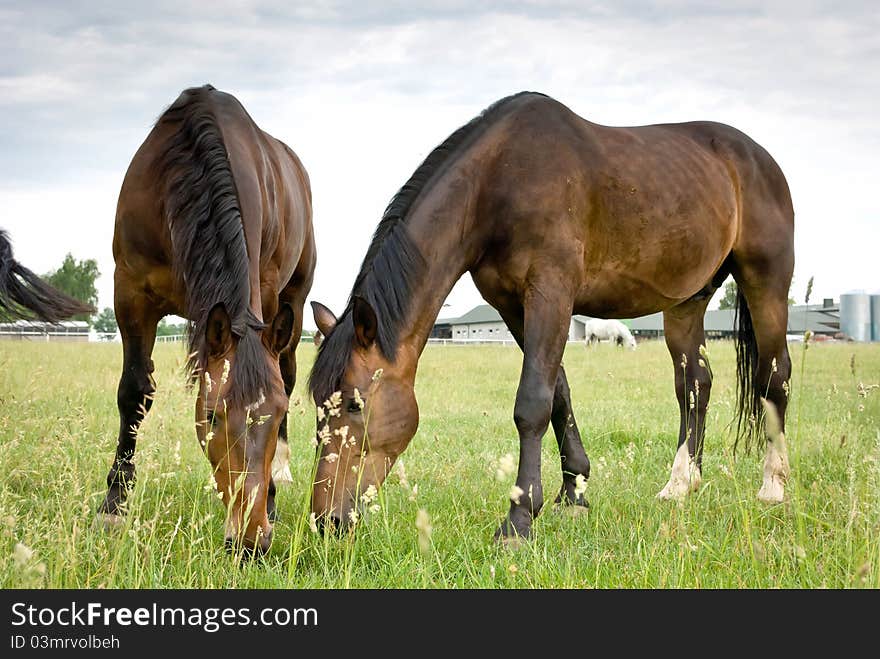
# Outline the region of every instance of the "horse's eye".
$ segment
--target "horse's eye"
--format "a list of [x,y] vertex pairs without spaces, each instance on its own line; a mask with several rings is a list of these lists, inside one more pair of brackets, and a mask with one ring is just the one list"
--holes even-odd
[[347,411],[352,414],[356,414],[362,411],[361,407],[355,399],[350,399],[347,405]]

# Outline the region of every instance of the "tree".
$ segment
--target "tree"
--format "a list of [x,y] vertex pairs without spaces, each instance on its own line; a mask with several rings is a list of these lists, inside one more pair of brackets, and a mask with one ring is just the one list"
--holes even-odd
[[176,336],[186,334],[186,324],[169,324],[165,318],[163,318],[157,327],[157,336]]
[[732,278],[724,285],[724,292],[719,305],[719,309],[732,309],[736,307],[737,295],[737,287],[736,283]]
[[[738,290],[736,282],[731,277],[725,285],[723,295],[719,304],[719,309],[732,309],[736,307],[737,301],[737,294]],[[789,306],[796,304],[795,300],[790,296],[787,301]],[[790,290],[794,283],[793,279],[790,288]]]
[[117,332],[117,324],[114,311],[111,307],[106,307],[100,314],[96,315],[93,324],[93,328],[96,332],[109,334]]
[[[96,307],[98,297],[95,283],[99,273],[96,259],[89,259],[77,262],[69,252],[59,269],[44,276],[44,279],[54,287],[75,298]],[[72,317],[76,320],[90,321],[90,316],[86,314],[80,314]]]

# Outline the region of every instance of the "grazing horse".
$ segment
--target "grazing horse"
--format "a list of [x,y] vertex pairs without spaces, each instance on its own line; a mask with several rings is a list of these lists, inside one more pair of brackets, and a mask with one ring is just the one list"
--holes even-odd
[[[788,292],[793,266],[793,209],[786,180],[773,158],[747,135],[725,124],[702,122],[613,128],[586,121],[552,98],[536,93],[520,93],[497,102],[434,149],[390,202],[369,247],[344,312],[338,319],[325,306],[313,303],[314,319],[325,338],[309,379],[315,403],[334,412],[318,411],[321,459],[313,487],[312,508],[317,517],[345,524],[366,487],[379,485],[418,429],[418,407],[413,389],[418,361],[441,305],[456,281],[468,271],[483,297],[497,309],[524,353],[513,416],[520,443],[518,471],[509,513],[495,535],[499,538],[527,537],[544,500],[541,478],[541,439],[551,423],[561,452],[563,482],[557,503],[586,507],[582,486],[591,469],[572,411],[568,384],[561,362],[572,313],[601,317],[635,317],[663,311],[666,342],[673,361],[681,423],[672,475],[660,497],[680,497],[699,485],[705,417],[712,379],[701,355],[704,312],[713,293],[730,273],[739,284],[738,381],[739,418],[748,430],[750,417],[760,420],[761,393],[774,404],[783,421],[791,366],[785,340]],[[784,455],[768,449],[762,498],[780,501],[787,472]],[[688,404],[698,386],[696,405]]]
[[7,232],[0,230],[0,314],[9,318],[38,319],[50,323],[58,322],[79,313],[94,313],[94,308],[61,292],[44,281],[14,258],[11,244]]
[[123,343],[124,363],[118,391],[120,425],[115,459],[107,478],[108,490],[100,511],[111,522],[117,522],[135,475],[134,454],[138,427],[151,406],[154,390],[152,353],[158,321],[168,313],[185,317],[190,321],[188,371],[199,386],[195,409],[197,436],[213,467],[216,485],[229,511],[226,526],[227,545],[265,551],[271,540],[275,487],[271,477],[273,455],[286,453],[286,415],[296,373],[295,350],[301,334],[302,308],[311,286],[316,257],[312,224],[311,191],[306,171],[291,149],[259,128],[235,97],[208,86],[186,89],[158,120],[131,162],[119,195],[113,243],[115,263],[115,311]]
[[637,346],[635,339],[627,327],[620,320],[594,318],[596,319],[589,319],[585,324],[585,342],[587,347],[604,340],[610,341],[618,346],[624,346],[634,351]]

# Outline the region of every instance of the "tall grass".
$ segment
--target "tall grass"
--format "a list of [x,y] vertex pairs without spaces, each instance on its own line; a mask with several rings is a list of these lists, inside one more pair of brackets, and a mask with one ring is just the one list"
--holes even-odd
[[[564,357],[576,416],[593,468],[586,491],[592,507],[587,515],[571,517],[548,506],[533,527],[534,539],[515,552],[493,544],[493,531],[506,513],[513,474],[499,466],[505,453],[517,454],[512,412],[522,354],[514,347],[428,347],[422,359],[416,386],[421,414],[420,430],[403,456],[405,468],[389,477],[379,496],[380,512],[359,520],[355,536],[323,537],[309,530],[308,487],[314,468],[314,409],[304,394],[304,375],[294,393],[290,417],[291,465],[295,483],[278,488],[278,520],[271,552],[262,560],[241,564],[223,550],[224,507],[213,490],[211,471],[193,433],[193,395],[184,388],[182,346],[158,345],[154,354],[158,389],[155,402],[141,430],[136,459],[138,478],[124,527],[112,534],[93,525],[114,450],[118,425],[114,396],[121,363],[121,346],[1,343],[0,356],[0,584],[4,587],[195,587],[880,587],[880,391],[870,388],[880,377],[880,345],[812,344],[802,371],[803,350],[792,350],[794,373],[786,434],[795,457],[786,504],[769,507],[757,503],[763,455],[732,455],[732,437],[725,432],[734,408],[734,351],[728,342],[710,342],[713,379],[701,489],[680,503],[658,502],[654,496],[667,479],[676,447],[678,422],[671,361],[662,342],[644,344],[635,352],[570,345]],[[549,435],[544,441],[543,474],[549,493],[561,484],[556,443]],[[298,354],[301,375],[308,372],[315,348],[302,344]]]

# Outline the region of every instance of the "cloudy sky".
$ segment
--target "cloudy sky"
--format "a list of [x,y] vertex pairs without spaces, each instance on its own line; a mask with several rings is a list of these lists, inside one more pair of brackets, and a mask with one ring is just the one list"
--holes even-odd
[[[823,1],[682,0],[583,2],[561,0],[505,1],[272,2],[163,0],[146,3],[0,1],[0,226],[10,231],[18,259],[39,273],[58,266],[66,253],[99,260],[99,306],[112,306],[112,237],[115,203],[126,167],[158,115],[185,87],[208,82],[237,96],[260,126],[296,150],[312,178],[319,263],[311,297],[339,310],[344,303],[372,233],[389,198],[437,143],[496,99],[525,88],[550,94],[589,120],[616,126],[707,119],[736,125],[768,149],[788,176],[796,211],[795,297],[802,300],[808,277],[815,276],[814,299],[880,285],[880,211],[879,207],[880,3]],[[455,288],[441,316],[462,313],[481,300],[467,277]]]

